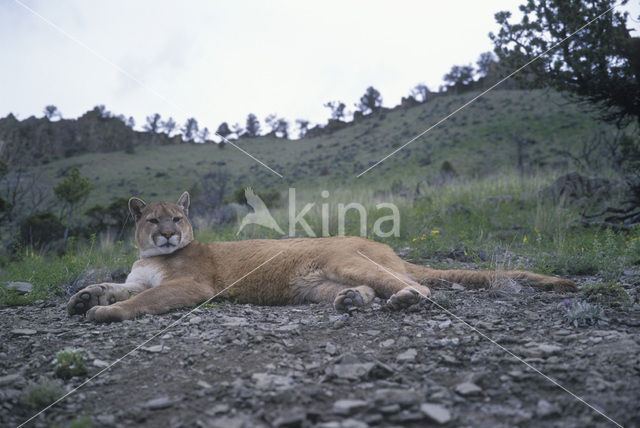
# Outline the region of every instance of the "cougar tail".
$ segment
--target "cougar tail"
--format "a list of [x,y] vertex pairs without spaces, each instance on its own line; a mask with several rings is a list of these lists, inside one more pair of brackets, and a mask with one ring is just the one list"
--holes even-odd
[[405,262],[405,268],[408,275],[412,277],[415,281],[422,281],[432,285],[438,284],[451,286],[456,283],[470,289],[487,288],[491,289],[496,288],[502,288],[513,282],[543,290],[552,290],[561,292],[572,291],[578,291],[577,285],[571,280],[559,278],[522,271],[517,270],[495,271],[479,270],[481,271],[461,270],[436,270]]

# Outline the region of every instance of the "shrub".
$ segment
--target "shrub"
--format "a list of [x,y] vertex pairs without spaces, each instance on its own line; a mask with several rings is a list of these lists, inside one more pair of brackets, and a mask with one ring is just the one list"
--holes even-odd
[[47,377],[41,377],[37,383],[30,383],[23,392],[21,399],[22,402],[27,405],[34,408],[42,408],[47,406],[64,394],[64,391],[57,382]]
[[584,294],[585,300],[591,303],[605,307],[618,307],[629,306],[631,303],[631,298],[624,288],[614,281],[609,281],[607,282],[599,282],[595,284],[586,284],[581,289]]
[[20,237],[22,242],[36,247],[40,247],[63,237],[65,226],[57,216],[50,212],[44,212],[28,216],[20,223]]
[[579,300],[571,302],[566,301],[564,302],[565,310],[565,316],[570,324],[573,324],[575,327],[593,325],[597,323],[597,321],[603,317],[603,311],[601,306],[584,301]]
[[55,367],[55,375],[63,379],[68,379],[75,376],[82,376],[86,375],[88,371],[85,362],[85,349],[66,349],[56,354]]

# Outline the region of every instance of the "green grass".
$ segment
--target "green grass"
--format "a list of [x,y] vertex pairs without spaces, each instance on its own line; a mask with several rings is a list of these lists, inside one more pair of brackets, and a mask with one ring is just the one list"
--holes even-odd
[[26,248],[14,257],[14,261],[4,261],[0,273],[0,282],[11,281],[29,282],[34,285],[33,291],[25,295],[0,287],[0,303],[11,306],[30,304],[36,301],[50,298],[55,295],[63,295],[66,287],[91,268],[107,268],[111,270],[120,269],[129,270],[132,264],[137,258],[137,252],[132,245],[124,242],[118,242],[114,243],[108,240],[99,241],[95,238],[85,242],[71,242],[66,253],[60,256],[54,253],[40,253],[30,248]]
[[[522,179],[515,172],[474,180],[458,180],[442,186],[424,186],[418,198],[376,192],[363,185],[332,190],[328,198],[320,197],[321,185],[298,190],[298,211],[305,203],[316,202],[305,218],[317,234],[321,232],[322,203],[328,206],[330,235],[337,235],[337,207],[339,203],[358,202],[366,208],[368,217],[367,237],[389,244],[397,250],[408,248],[412,260],[439,268],[468,267],[471,262],[473,267],[488,269],[526,269],[541,273],[563,275],[596,275],[601,281],[616,281],[622,273],[640,259],[640,228],[626,233],[583,226],[577,213],[571,208],[558,207],[538,197],[540,191],[553,181],[554,175],[535,176]],[[5,264],[0,274],[0,281],[25,281],[35,284],[35,291],[25,296],[0,290],[0,302],[7,304],[26,304],[63,292],[64,287],[90,268],[129,269],[138,253],[131,243],[94,240],[73,243],[66,255],[38,254],[26,249],[21,260]],[[233,223],[221,228],[197,230],[196,238],[202,241],[229,240],[280,237],[277,233],[259,226],[249,226],[240,235],[236,235],[237,224]],[[400,236],[381,239],[371,232],[373,223],[382,213],[375,206],[382,201],[393,201],[398,207],[401,215]],[[347,215],[346,235],[359,235],[360,226],[356,212]],[[275,219],[286,229],[288,211],[285,205],[271,211]]]
[[222,149],[215,145],[184,144],[180,145],[139,147],[133,155],[121,152],[87,154],[55,161],[37,168],[43,182],[52,185],[60,181],[62,172],[76,166],[96,185],[85,207],[98,203],[106,204],[118,197],[127,197],[134,194],[146,199],[175,200],[184,189],[191,189],[200,176],[213,170],[224,169],[231,175],[230,188],[253,186],[258,190],[275,189],[283,191],[290,186],[304,188],[323,186],[330,189],[363,185],[373,190],[388,190],[391,183],[400,181],[409,191],[426,178],[437,176],[443,162],[448,161],[459,175],[465,177],[483,177],[516,165],[516,138],[525,138],[536,142],[525,149],[525,166],[531,171],[545,168],[559,160],[552,152],[552,148],[576,149],[597,130],[613,128],[596,121],[576,105],[569,103],[557,93],[547,90],[498,90],[489,93],[361,177],[356,175],[472,98],[478,93],[440,97],[408,109],[398,109],[373,116],[330,134],[290,141],[268,137],[237,140],[238,145],[283,175],[281,179],[238,150],[228,145]]

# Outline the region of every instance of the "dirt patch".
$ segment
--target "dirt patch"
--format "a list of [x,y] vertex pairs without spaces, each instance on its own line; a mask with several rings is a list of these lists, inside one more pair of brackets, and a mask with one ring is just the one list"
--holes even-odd
[[[325,427],[416,426],[533,427],[546,426],[578,427],[615,425],[517,360],[454,317],[431,304],[402,313],[388,311],[379,300],[372,307],[346,315],[337,315],[330,305],[267,307],[220,302],[216,307],[198,310],[34,420],[31,426],[66,426],[73,418],[86,414],[96,426],[242,427],[265,426],[318,426]],[[607,311],[605,320],[590,328],[575,328],[566,323],[561,306],[564,299],[576,296],[522,290],[503,293],[442,289],[449,310],[624,426],[640,426],[640,310],[637,304],[625,310]],[[0,309],[0,426],[17,426],[38,411],[22,403],[20,397],[27,384],[44,375],[53,376],[54,353],[65,348],[85,348],[90,377],[184,315],[187,310],[108,325],[97,325],[66,316],[63,298],[35,306]],[[87,378],[73,378],[63,384],[68,391]]]

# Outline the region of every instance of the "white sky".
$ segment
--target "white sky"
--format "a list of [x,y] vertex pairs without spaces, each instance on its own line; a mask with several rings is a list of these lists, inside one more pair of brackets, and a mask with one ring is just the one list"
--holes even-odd
[[[394,106],[417,84],[424,82],[434,91],[442,82],[442,76],[455,64],[475,63],[479,54],[493,49],[487,33],[498,30],[493,15],[500,10],[515,10],[525,0],[405,1],[107,1],[45,1],[19,0],[92,50],[118,66],[143,84],[139,84],[44,22],[12,0],[0,0],[0,118],[12,111],[19,119],[34,115],[41,117],[44,105],[57,105],[65,118],[76,117],[98,104],[103,104],[112,112],[134,117],[139,129],[147,116],[157,111],[165,118],[172,115],[181,125],[190,115],[214,131],[222,121],[244,125],[247,113],[253,112],[262,122],[267,114],[275,113],[290,120],[304,118],[316,123],[325,123],[330,111],[322,106],[328,101],[342,100],[350,111],[368,86],[373,85],[381,92],[385,106]],[[633,18],[640,16],[639,3],[634,0],[628,8]]]

